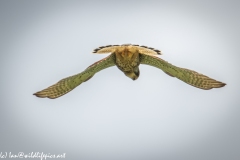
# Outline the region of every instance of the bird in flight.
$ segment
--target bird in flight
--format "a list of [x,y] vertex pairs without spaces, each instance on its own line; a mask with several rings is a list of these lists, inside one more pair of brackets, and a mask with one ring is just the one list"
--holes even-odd
[[78,74],[65,78],[59,81],[55,84],[41,91],[34,93],[35,96],[42,98],[48,98],[52,99],[57,98],[69,92],[82,83],[87,81],[91,78],[98,72],[102,70],[116,65],[125,75],[135,81],[140,75],[139,66],[141,64],[149,65],[160,69],[164,72],[170,76],[175,77],[188,84],[201,89],[208,90],[214,88],[219,88],[225,86],[226,84],[199,73],[192,70],[187,69],[178,67],[171,64],[156,56],[157,55],[161,55],[161,51],[150,47],[130,44],[124,44],[122,45],[112,45],[102,46],[96,49],[92,52],[99,54],[111,53],[110,55],[103,59],[94,63],[87,68],[82,72]]

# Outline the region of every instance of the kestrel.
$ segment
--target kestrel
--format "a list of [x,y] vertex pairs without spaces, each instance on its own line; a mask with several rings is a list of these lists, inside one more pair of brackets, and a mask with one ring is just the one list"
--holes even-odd
[[51,99],[57,98],[69,92],[82,83],[87,81],[95,75],[98,72],[102,70],[116,65],[125,75],[133,80],[135,80],[140,76],[139,65],[144,64],[152,66],[160,69],[164,72],[170,76],[175,77],[179,79],[188,84],[201,89],[208,90],[214,88],[219,88],[225,86],[226,84],[208,77],[195,71],[175,66],[155,56],[157,55],[161,55],[161,51],[156,49],[145,46],[134,45],[130,44],[124,44],[122,45],[112,45],[102,46],[94,50],[93,53],[103,54],[106,53],[111,53],[108,57],[96,62],[87,68],[82,72],[78,74],[65,78],[61,80],[55,84],[41,91],[34,93],[35,96],[43,98],[47,97]]

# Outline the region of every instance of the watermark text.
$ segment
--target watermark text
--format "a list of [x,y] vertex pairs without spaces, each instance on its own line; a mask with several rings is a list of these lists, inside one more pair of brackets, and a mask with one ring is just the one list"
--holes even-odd
[[15,159],[20,158],[18,159],[30,158],[43,160],[52,159],[62,159],[66,158],[66,153],[59,154],[55,154],[47,153],[48,154],[41,152],[32,152],[28,153],[20,152],[16,153],[8,152],[0,152],[0,159],[5,159],[10,158]]

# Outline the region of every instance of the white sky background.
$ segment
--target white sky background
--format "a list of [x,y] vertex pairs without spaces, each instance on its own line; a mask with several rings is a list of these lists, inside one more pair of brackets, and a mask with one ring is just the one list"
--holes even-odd
[[[87,2],[64,1],[0,1],[0,72],[1,76],[0,105],[0,152],[41,152],[55,154],[66,153],[67,159],[75,160],[141,159],[155,159],[180,160],[197,159],[201,160],[212,159],[228,159],[235,160],[240,159],[240,129],[239,124],[240,110],[239,81],[240,67],[239,62],[240,20],[239,1],[209,1],[175,1],[170,2],[162,1],[91,1]],[[227,83],[226,87],[206,91],[195,88],[167,75],[160,70],[149,66],[140,65],[140,78],[134,82],[115,67],[109,68],[96,74],[93,78],[62,97],[53,100],[36,98],[32,94],[49,86],[66,77],[80,72],[93,63],[108,55],[91,54],[94,49],[102,45],[121,44],[126,43],[145,45],[159,49],[164,54],[160,57],[175,65],[197,71],[220,81]]]

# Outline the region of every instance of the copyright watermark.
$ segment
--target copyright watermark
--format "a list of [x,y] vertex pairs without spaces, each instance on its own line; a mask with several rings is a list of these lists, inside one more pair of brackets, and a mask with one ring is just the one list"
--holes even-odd
[[48,153],[46,154],[42,152],[34,152],[28,153],[20,152],[16,153],[8,152],[0,152],[0,159],[4,159],[9,158],[15,159],[20,158],[18,159],[30,158],[43,160],[52,159],[65,159],[66,157],[66,153],[58,154],[54,154]]

